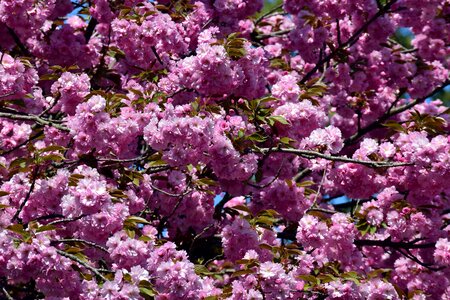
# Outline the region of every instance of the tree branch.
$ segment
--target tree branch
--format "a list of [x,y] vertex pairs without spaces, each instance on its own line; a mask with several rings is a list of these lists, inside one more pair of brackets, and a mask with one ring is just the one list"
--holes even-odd
[[87,263],[78,258],[77,256],[70,254],[58,249],[56,249],[56,252],[62,256],[63,256],[72,260],[83,266],[87,269],[89,270],[100,278],[105,281],[107,281],[107,279],[95,268],[91,266]]
[[305,84],[311,77],[315,73],[325,64],[329,62],[332,59],[339,53],[347,47],[351,46],[358,41],[361,34],[366,31],[369,26],[380,17],[389,11],[390,7],[398,0],[392,0],[385,5],[371,18],[351,36],[346,42],[342,44],[329,54],[318,62],[313,69],[312,69],[304,76],[300,82],[300,84]]
[[68,127],[61,125],[46,119],[40,117],[35,115],[22,114],[10,112],[0,112],[0,117],[6,118],[14,120],[32,121],[44,126],[47,125],[47,126],[51,126],[64,131],[69,132],[70,130]]
[[15,43],[16,43],[23,55],[27,56],[31,56],[31,54],[29,51],[22,42],[19,37],[13,29],[7,26],[6,27],[7,29],[9,34],[11,35]]
[[168,196],[173,197],[177,197],[175,198],[181,197],[181,198],[192,192],[193,190],[187,188],[183,193],[177,194],[171,193],[163,190],[151,184],[150,183],[151,188],[156,191]]
[[420,244],[416,244],[423,239],[414,240],[409,242],[392,242],[390,237],[388,238],[384,240],[355,240],[354,243],[357,246],[372,246],[389,247],[399,249],[397,248],[404,249],[420,249],[431,248],[435,246],[435,243],[430,243]]
[[414,164],[412,163],[400,163],[384,161],[368,161],[360,160],[349,158],[342,156],[337,156],[329,155],[314,151],[309,150],[305,150],[285,148],[263,148],[259,149],[264,154],[268,151],[288,153],[295,154],[302,157],[310,159],[313,158],[321,158],[332,161],[361,164],[368,167],[375,168],[387,168],[392,167],[409,166]]
[[18,149],[30,142],[37,138],[38,138],[43,135],[44,132],[41,130],[23,142],[8,150],[6,150],[0,153],[1,156],[4,156],[8,154],[13,152]]
[[260,40],[272,37],[276,37],[281,36],[290,32],[291,32],[292,29],[289,29],[285,30],[277,31],[266,34],[261,34],[257,35],[254,37],[256,40]]
[[98,249],[104,252],[108,253],[110,251],[104,247],[95,243],[81,239],[61,239],[57,240],[51,241],[51,244],[64,243],[82,243]]
[[92,36],[94,32],[96,25],[97,27],[98,21],[94,18],[92,16],[89,22],[84,35],[86,43],[87,44]]
[[32,176],[32,181],[29,189],[25,197],[24,201],[22,201],[22,202],[11,220],[12,223],[14,223],[17,218],[21,224],[22,220],[19,217],[20,212],[21,212],[28,201],[34,189],[35,185],[35,184],[39,170],[39,167],[35,165]]
[[72,218],[67,218],[59,220],[51,221],[53,222],[48,223],[48,225],[54,225],[63,223],[67,223],[71,222],[76,221],[86,216],[87,215],[80,215],[80,216]]
[[14,300],[14,299],[8,292],[5,288],[5,287],[2,286],[2,291],[5,296],[7,300]]
[[283,5],[284,4],[281,4],[274,7],[267,12],[258,17],[255,21],[255,27],[265,18],[271,15],[271,14],[276,12],[277,10],[282,9]]
[[427,95],[421,98],[412,101],[396,108],[391,108],[382,116],[375,121],[368,125],[364,127],[352,136],[345,140],[345,145],[350,145],[354,143],[361,137],[367,133],[377,128],[381,127],[383,122],[394,116],[411,108],[418,104],[422,103],[428,98],[429,98],[443,90],[444,88],[450,84],[450,80],[447,79],[445,82]]

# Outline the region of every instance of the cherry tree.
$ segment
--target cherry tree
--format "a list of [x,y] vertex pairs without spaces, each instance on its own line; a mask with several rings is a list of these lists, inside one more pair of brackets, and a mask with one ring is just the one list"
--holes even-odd
[[[0,299],[428,299],[450,299],[450,165],[449,110],[438,97],[449,84],[450,0],[288,0],[263,11],[263,0],[113,0],[48,0],[0,0]],[[411,41],[399,39],[398,29],[410,31]]]

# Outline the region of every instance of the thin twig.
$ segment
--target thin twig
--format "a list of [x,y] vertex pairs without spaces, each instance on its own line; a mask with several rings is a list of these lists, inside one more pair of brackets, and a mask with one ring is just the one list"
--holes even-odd
[[339,19],[336,19],[336,26],[337,36],[338,46],[340,47],[342,45],[341,36],[340,24]]
[[[3,94],[0,95],[0,99],[8,97],[15,94],[16,92],[17,91],[13,91],[11,92],[10,92]],[[0,59],[0,63],[2,60],[3,59]],[[4,53],[3,51],[2,56]]]
[[150,183],[151,188],[165,195],[172,197],[183,197],[188,194],[192,192],[194,190],[188,189],[186,189],[183,193],[179,194],[176,194],[165,191],[151,184]]
[[31,54],[29,51],[22,42],[19,37],[13,29],[7,26],[6,27],[8,32],[12,37],[14,41],[17,45],[21,51],[23,55],[27,56],[31,56]]
[[2,291],[6,297],[7,300],[14,300],[14,299],[8,292],[5,288],[5,287],[2,286]]
[[282,9],[283,5],[284,4],[281,4],[274,7],[267,12],[258,17],[255,21],[255,28],[262,20],[270,15],[280,9]]
[[160,66],[164,66],[163,62],[161,58],[157,52],[156,48],[154,47],[156,46],[151,46],[151,49],[159,63],[162,65]]
[[9,150],[3,151],[5,152],[0,153],[1,156],[4,156],[8,154],[13,152],[18,149],[30,142],[37,138],[38,138],[43,135],[44,132],[41,129],[39,132],[34,135],[23,142],[17,145],[11,149]]
[[328,214],[333,214],[337,213],[337,211],[325,209],[324,208],[314,207],[315,208],[310,208],[306,210],[306,214],[308,212],[320,212]]
[[76,221],[86,216],[87,215],[80,215],[80,216],[72,218],[67,218],[59,220],[51,221],[53,222],[48,223],[48,225],[54,225],[63,223],[67,223],[71,222]]
[[91,266],[87,263],[78,258],[77,256],[70,254],[58,249],[56,249],[56,252],[62,256],[63,256],[72,260],[83,266],[102,279],[102,280],[107,281],[107,279],[95,268]]
[[322,178],[315,196],[312,206],[314,206],[316,204],[317,200],[319,194],[323,184],[326,177],[327,168],[324,169],[326,170],[324,170]]
[[298,182],[310,174],[312,173],[311,169],[306,168],[304,169],[303,169],[295,175],[292,179],[293,182]]
[[34,189],[35,185],[35,184],[39,170],[39,167],[35,165],[32,176],[32,181],[29,189],[26,195],[24,200],[22,202],[11,220],[12,223],[14,223],[16,219],[21,223],[21,218],[19,218],[19,215],[28,201]]
[[193,249],[193,247],[196,241],[204,234],[210,229],[216,225],[214,223],[207,226],[199,233],[193,238],[189,249],[189,253],[191,253]]
[[53,103],[50,105],[43,111],[39,114],[39,117],[43,117],[51,110],[56,106],[58,102],[61,97],[60,93],[55,99]]
[[268,38],[281,36],[291,32],[292,30],[293,29],[288,29],[286,30],[282,30],[273,32],[266,34],[260,34],[255,36],[255,39],[258,40],[266,39]]
[[104,247],[95,243],[81,239],[61,239],[57,240],[51,241],[52,244],[63,243],[82,243],[93,247],[103,251],[104,252],[108,253],[110,251]]
[[64,218],[64,216],[60,214],[48,214],[50,215],[46,215],[42,216],[32,219],[32,221],[38,221],[51,219],[58,218]]
[[283,160],[278,169],[276,174],[275,175],[268,183],[261,185],[254,184],[247,181],[247,185],[252,186],[252,187],[260,189],[265,188],[272,184],[279,176],[283,167],[285,160]]
[[432,271],[437,271],[441,270],[446,267],[440,267],[436,268],[432,267],[431,268],[432,264],[422,262],[407,249],[405,249],[406,253],[401,249],[393,249],[409,259],[426,268]]

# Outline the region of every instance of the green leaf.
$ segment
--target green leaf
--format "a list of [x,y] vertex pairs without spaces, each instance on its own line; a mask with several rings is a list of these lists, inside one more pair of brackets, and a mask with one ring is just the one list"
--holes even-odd
[[6,196],[9,195],[9,192],[3,191],[0,190],[0,197]]
[[282,137],[281,139],[280,137],[280,142],[286,145],[288,145],[292,142],[295,142],[295,140],[288,137]]
[[316,285],[320,284],[320,280],[315,277],[316,276],[310,275],[300,275],[297,277],[305,281],[310,283],[310,284],[314,286],[315,285]]
[[10,169],[21,168],[25,168],[29,162],[30,161],[26,158],[18,158],[16,159],[10,163],[9,167]]
[[140,294],[144,299],[154,299],[154,298],[157,294],[155,290],[153,289],[149,289],[144,287],[140,287],[142,288],[139,288]]
[[236,210],[243,211],[248,213],[251,214],[251,212],[249,208],[247,206],[243,205],[238,205],[231,207]]
[[138,240],[145,241],[143,242],[148,242],[154,240],[150,237],[145,235],[143,235],[139,237]]
[[40,76],[40,80],[43,81],[50,81],[57,80],[59,77],[59,75],[53,73],[51,74],[47,74]]
[[270,217],[266,216],[260,216],[256,218],[255,221],[256,224],[260,224],[269,226],[273,226],[278,220],[275,218]]
[[55,151],[65,151],[67,148],[57,145],[52,145],[47,147],[46,147],[39,150],[38,151],[39,153]]
[[132,224],[152,224],[145,219],[137,216],[131,216],[129,217],[124,221],[127,222],[128,222]]
[[246,55],[246,53],[245,44],[247,40],[243,38],[238,38],[239,33],[233,33],[228,36],[226,41],[224,45],[224,47],[229,57],[233,59],[233,60],[237,60],[241,58]]
[[22,235],[25,231],[23,225],[21,224],[15,224],[11,225],[5,228],[11,231]]
[[41,159],[43,161],[54,161],[59,162],[64,160],[66,158],[61,154],[50,154],[48,155],[42,156]]
[[36,231],[36,233],[47,231],[49,231],[54,230],[59,228],[54,225],[48,224],[46,225],[40,226]]
[[124,226],[124,229],[127,234],[129,238],[134,239],[134,238],[136,234],[136,233],[134,229],[130,229],[129,227]]
[[304,181],[297,183],[296,186],[299,187],[306,187],[311,186],[315,184],[313,181]]
[[282,116],[271,116],[267,118],[270,126],[272,126],[277,122],[284,125],[289,125],[290,123]]
[[211,272],[210,272],[206,266],[200,264],[196,264],[194,267],[194,270],[197,275],[205,275],[213,273]]
[[14,224],[7,227],[5,228],[10,231],[11,231],[20,235],[25,242],[30,243],[31,241],[31,234],[25,230],[22,224]]
[[111,190],[109,193],[111,197],[120,198],[126,198],[128,197],[123,191],[118,189],[113,189],[115,190]]
[[319,275],[318,278],[319,279],[321,283],[328,283],[336,280],[337,278],[331,274],[321,274],[323,275]]
[[0,204],[0,209],[3,209],[11,207],[10,205]]
[[263,136],[260,134],[255,132],[255,133],[252,134],[248,136],[247,137],[248,140],[258,142],[265,142],[267,139],[267,137]]
[[253,274],[254,272],[253,270],[249,269],[245,269],[243,270],[239,270],[232,273],[231,275],[232,279],[234,277],[238,277],[249,274]]
[[274,247],[268,244],[263,243],[258,246],[262,249],[265,249],[271,251],[272,251]]
[[205,186],[216,186],[218,185],[217,182],[209,178],[205,177],[199,179],[194,182],[196,185]]
[[392,120],[389,120],[382,124],[384,127],[387,127],[397,132],[406,132],[406,130],[402,125],[397,122]]
[[69,247],[63,251],[67,252],[65,253],[74,254],[80,253],[84,250],[78,247]]

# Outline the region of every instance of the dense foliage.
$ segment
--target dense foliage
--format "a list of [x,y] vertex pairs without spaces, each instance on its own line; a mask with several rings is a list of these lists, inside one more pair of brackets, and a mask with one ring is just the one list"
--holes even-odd
[[[435,95],[449,85],[450,0],[289,0],[262,13],[263,0],[114,0],[48,0],[0,0],[0,299],[443,299],[450,299],[450,112]],[[411,31],[411,44],[399,38],[398,29]]]

